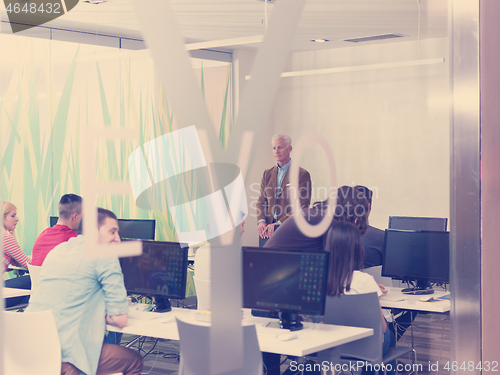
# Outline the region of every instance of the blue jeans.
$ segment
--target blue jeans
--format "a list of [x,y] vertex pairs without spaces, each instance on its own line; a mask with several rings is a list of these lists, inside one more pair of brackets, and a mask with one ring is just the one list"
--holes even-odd
[[[383,354],[385,354],[390,347],[395,347],[396,343],[395,335],[394,334],[391,330],[387,329],[386,330],[384,334],[383,347]],[[391,371],[388,370],[387,373],[389,375],[393,375],[395,374],[396,364],[397,363],[393,362],[389,364],[392,366],[391,367]],[[367,370],[366,371],[364,367],[361,373],[363,375],[371,375],[375,373],[374,371]]]
[[[29,275],[23,275],[25,276],[15,277],[4,281],[4,286],[10,288],[27,289],[31,289],[31,279]],[[9,308],[18,305],[23,304],[27,304],[29,301],[29,296],[24,296],[20,297],[6,298],[5,301],[5,308]]]
[[123,335],[123,333],[119,332],[115,332],[109,331],[107,335],[105,336],[104,341],[105,344],[113,344],[120,345],[121,339]]

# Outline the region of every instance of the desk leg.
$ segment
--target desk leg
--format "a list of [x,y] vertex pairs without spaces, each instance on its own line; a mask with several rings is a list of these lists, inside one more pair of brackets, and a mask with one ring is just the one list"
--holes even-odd
[[318,352],[317,356],[316,363],[322,364],[325,362],[329,363],[329,366],[321,367],[321,371],[320,371],[322,375],[335,375],[335,364],[341,363],[340,356],[340,347],[336,347],[319,352]]
[[414,345],[413,328],[413,321],[414,323],[413,316],[413,312],[414,311],[410,310],[410,317],[411,325],[410,323],[411,335],[411,345],[412,349],[414,349]]
[[137,337],[127,344],[125,347],[129,348],[130,347],[133,345],[143,337],[144,336],[137,336]]

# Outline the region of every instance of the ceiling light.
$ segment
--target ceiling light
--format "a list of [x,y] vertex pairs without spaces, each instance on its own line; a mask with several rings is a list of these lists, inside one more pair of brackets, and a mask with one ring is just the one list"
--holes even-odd
[[377,35],[364,37],[348,39],[343,40],[347,42],[352,42],[356,43],[361,42],[367,42],[371,41],[388,39],[395,38],[403,37],[405,35],[397,34],[381,34],[383,35]]
[[[433,58],[431,59],[417,60],[375,64],[365,65],[351,66],[331,68],[308,70],[288,72],[283,72],[280,77],[291,77],[306,76],[326,74],[339,73],[374,70],[391,68],[406,67],[410,67],[428,65],[443,63],[445,62],[445,58]],[[245,76],[245,80],[251,79],[250,75]]]
[[314,39],[310,41],[318,43],[324,43],[330,41],[326,39]]

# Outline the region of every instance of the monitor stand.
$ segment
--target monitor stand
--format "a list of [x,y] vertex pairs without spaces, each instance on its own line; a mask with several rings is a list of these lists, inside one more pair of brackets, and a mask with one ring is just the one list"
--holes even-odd
[[171,306],[170,302],[168,298],[163,296],[153,296],[152,301],[153,299],[153,310],[151,311],[155,312],[162,313],[171,311]]
[[414,287],[402,289],[402,291],[400,291],[404,294],[419,295],[433,294],[435,292],[434,291],[429,281],[417,281],[417,285]]
[[300,330],[304,327],[299,316],[299,314],[295,313],[280,312],[279,314],[280,318],[280,328],[284,329],[288,329],[291,331],[295,331]]

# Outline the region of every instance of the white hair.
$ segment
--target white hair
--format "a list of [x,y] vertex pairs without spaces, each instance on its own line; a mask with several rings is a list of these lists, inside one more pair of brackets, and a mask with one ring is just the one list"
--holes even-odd
[[272,136],[272,141],[282,139],[284,139],[284,142],[287,147],[290,146],[291,146],[292,141],[290,136],[282,134],[276,134]]

